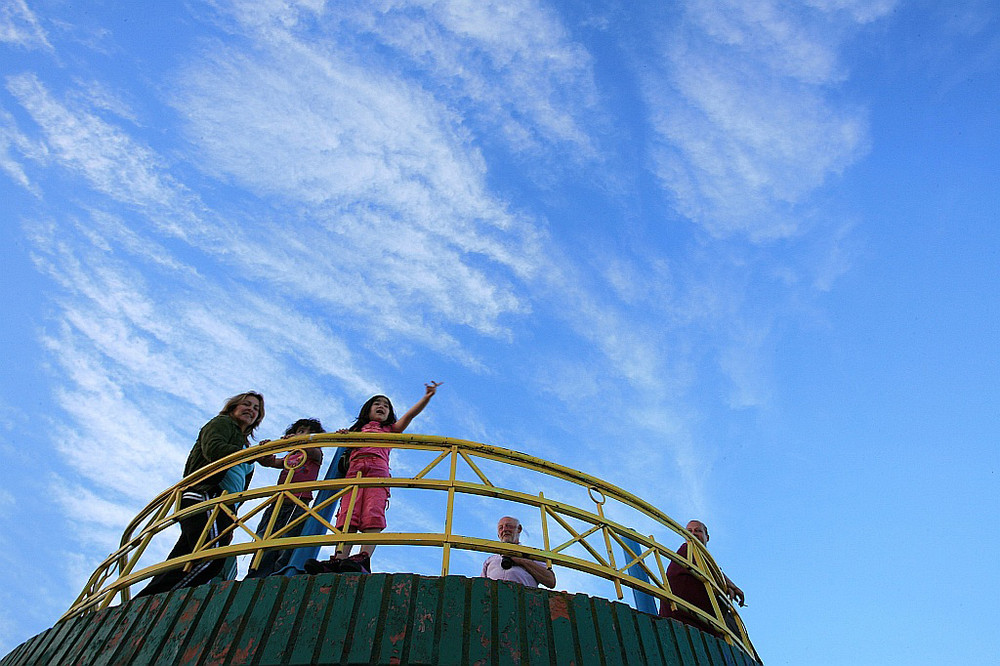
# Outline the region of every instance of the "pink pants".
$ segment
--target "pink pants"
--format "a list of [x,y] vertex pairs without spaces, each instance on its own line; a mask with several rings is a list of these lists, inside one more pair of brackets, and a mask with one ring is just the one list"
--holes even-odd
[[[357,488],[350,524],[351,529],[360,531],[381,530],[387,526],[385,514],[390,494],[388,487]],[[387,463],[379,458],[367,457],[351,461],[346,478],[355,478],[360,470],[362,477],[379,478],[390,478],[391,474]],[[343,530],[352,493],[348,493],[341,497],[336,526]]]

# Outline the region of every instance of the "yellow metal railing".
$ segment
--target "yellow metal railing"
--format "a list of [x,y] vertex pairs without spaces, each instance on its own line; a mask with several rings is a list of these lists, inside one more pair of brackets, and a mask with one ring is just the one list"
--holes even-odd
[[[468,441],[434,436],[366,433],[304,435],[248,448],[206,466],[157,496],[125,527],[120,546],[99,565],[63,619],[110,606],[116,597],[123,602],[130,598],[130,587],[157,574],[204,560],[250,554],[255,568],[266,550],[350,544],[429,546],[442,548],[441,575],[448,575],[452,549],[524,556],[612,581],[618,598],[623,599],[623,585],[690,612],[756,659],[756,654],[738,614],[725,595],[725,577],[704,546],[674,520],[641,498],[591,475],[509,449]],[[414,475],[389,478],[347,478],[291,483],[291,473],[285,483],[220,496],[180,510],[182,491],[236,464],[277,453],[299,450],[304,447],[339,447],[382,446],[399,450],[428,451],[434,458]],[[370,486],[447,492],[443,532],[415,532],[347,533],[319,514],[343,498],[353,510],[354,489]],[[539,511],[543,545],[537,548],[458,533],[455,528],[455,503],[459,496],[488,497],[513,502]],[[495,484],[483,469],[497,463],[535,472],[586,491],[592,507],[584,508],[547,498],[543,491],[528,493]],[[213,513],[193,553],[141,567],[137,566],[153,539],[185,517],[211,509]],[[670,562],[679,562],[704,582],[714,612],[709,614],[672,593],[665,571]],[[645,535],[610,518],[605,511],[611,499],[617,513],[629,512],[666,538],[687,540],[689,557],[685,559],[650,535]],[[312,516],[326,528],[325,534],[288,537],[287,532]],[[296,502],[305,513],[274,531],[278,511],[285,502]],[[234,523],[214,539],[207,539],[208,528],[223,511]],[[259,537],[249,523],[271,505],[275,506],[265,533]],[[310,506],[293,493],[329,490],[331,496]],[[645,581],[628,573],[631,567],[638,565],[649,579]],[[225,543],[240,530],[247,534],[249,541]],[[616,561],[615,545],[626,554],[623,562]],[[240,514],[233,506],[243,503],[249,509]],[[174,535],[168,533],[159,537],[164,542]],[[629,545],[629,541],[639,545],[639,553]],[[460,479],[460,470],[473,481]]]

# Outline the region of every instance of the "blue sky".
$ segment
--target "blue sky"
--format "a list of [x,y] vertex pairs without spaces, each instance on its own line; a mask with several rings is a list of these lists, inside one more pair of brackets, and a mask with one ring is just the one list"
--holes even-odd
[[[3,1],[0,5],[0,170],[4,380],[0,385],[0,449],[5,461],[0,503],[0,654],[54,623],[137,510],[177,478],[198,428],[234,393],[253,386],[267,396],[266,438],[305,414],[340,428],[373,391],[390,394],[399,411],[415,401],[430,378],[446,383],[410,430],[504,445],[592,473],[641,495],[681,522],[697,516],[709,524],[715,558],[748,594],[743,618],[766,664],[984,663],[991,659],[998,585],[998,277],[1000,9],[984,0],[943,3],[846,0],[546,3],[529,0],[345,2],[257,0],[130,4]],[[423,523],[422,507],[400,501],[390,511],[390,528]],[[479,507],[464,518],[490,536],[492,512]],[[585,578],[564,571],[559,588],[597,592]],[[385,548],[375,554],[389,570],[409,566]],[[472,556],[458,562],[459,573],[476,573]]]

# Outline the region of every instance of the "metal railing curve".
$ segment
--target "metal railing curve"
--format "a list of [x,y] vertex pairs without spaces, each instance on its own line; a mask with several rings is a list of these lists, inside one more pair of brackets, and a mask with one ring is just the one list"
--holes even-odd
[[[98,565],[62,620],[129,600],[131,587],[157,574],[209,559],[249,554],[255,568],[265,551],[354,544],[429,546],[442,549],[441,576],[448,575],[452,549],[523,556],[610,580],[620,601],[625,586],[687,611],[759,661],[741,618],[726,596],[726,578],[705,547],[678,523],[644,499],[594,476],[507,448],[439,436],[369,433],[326,433],[281,439],[248,448],[207,465],[156,496],[126,527],[118,548]],[[323,447],[335,467],[341,451],[364,446],[380,446],[402,451],[426,451],[435,457],[416,474],[383,478],[322,478],[309,482],[286,482],[223,495],[180,509],[183,491],[237,464],[309,447]],[[367,486],[427,490],[447,493],[441,532],[413,532],[349,533],[337,529],[330,516],[338,500],[349,501],[355,489]],[[490,538],[458,533],[454,528],[455,501],[462,496],[490,497],[523,505],[539,513],[543,547],[507,544]],[[193,553],[139,566],[151,542],[185,517],[208,510],[228,515],[233,524],[212,540],[203,533]],[[547,498],[543,492],[526,492],[496,484],[483,470],[493,462],[534,472],[583,488],[593,506],[581,507]],[[714,612],[708,613],[676,595],[671,589],[665,570],[671,562],[678,562],[704,583]],[[612,519],[604,508],[611,501],[642,516],[662,535],[659,540]],[[276,530],[274,518],[285,502],[296,502],[304,513]],[[261,536],[248,523],[273,504],[272,518]],[[687,544],[687,558],[662,543],[664,537],[683,539]],[[297,536],[286,536],[294,526],[312,520],[314,529]],[[294,494],[309,490],[319,495],[310,505]],[[232,535],[246,533],[248,541],[233,542]],[[255,505],[242,513],[233,507]],[[460,470],[473,480],[460,479]]]

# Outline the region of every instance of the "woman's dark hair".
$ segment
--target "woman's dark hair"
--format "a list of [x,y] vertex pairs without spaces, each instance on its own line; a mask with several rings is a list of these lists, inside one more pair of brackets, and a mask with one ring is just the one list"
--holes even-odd
[[356,432],[361,431],[364,425],[371,421],[369,414],[372,405],[377,398],[384,398],[389,404],[389,412],[388,417],[381,423],[384,425],[393,425],[397,420],[391,401],[387,396],[379,394],[373,396],[364,403],[354,424],[347,430]]
[[316,434],[324,432],[321,422],[317,419],[309,418],[304,418],[298,420],[289,426],[284,433],[285,436],[289,436],[294,434],[296,430],[304,426],[309,428],[308,432],[311,434]]
[[244,399],[251,396],[257,398],[260,407],[258,417],[244,432],[247,436],[252,436],[255,430],[265,416],[264,399],[260,393],[252,391],[248,391],[231,397],[227,400],[223,408],[219,413],[221,415],[230,415],[235,409]]

